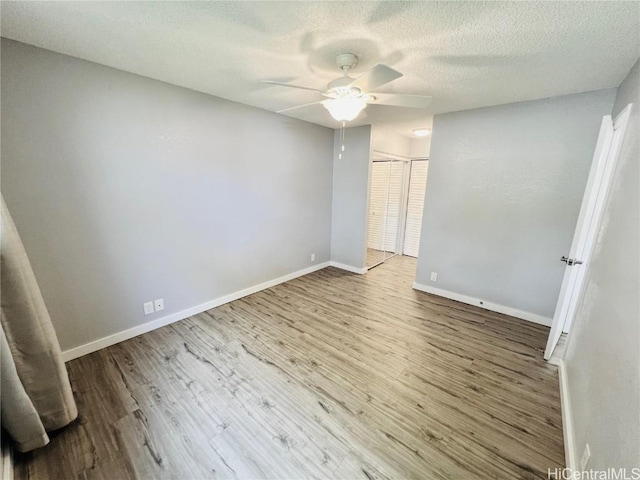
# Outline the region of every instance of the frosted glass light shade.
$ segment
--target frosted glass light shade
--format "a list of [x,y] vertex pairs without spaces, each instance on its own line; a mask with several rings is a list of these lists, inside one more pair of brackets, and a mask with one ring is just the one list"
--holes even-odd
[[366,99],[362,98],[338,98],[323,102],[324,107],[328,110],[332,117],[338,121],[344,122],[354,120],[366,106]]

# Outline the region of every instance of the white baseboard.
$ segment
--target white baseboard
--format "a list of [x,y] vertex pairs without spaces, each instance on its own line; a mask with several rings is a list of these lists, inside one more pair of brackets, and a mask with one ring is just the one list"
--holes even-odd
[[536,314],[497,304],[480,299],[417,283],[413,283],[413,288],[417,290],[447,298],[471,305],[477,306],[484,309],[504,314],[546,326],[550,327],[552,323],[552,319]]
[[562,421],[565,455],[565,466],[575,472],[579,468],[575,454],[575,442],[573,430],[572,413],[569,397],[567,374],[564,360],[560,360],[558,364],[559,385],[561,402]]
[[367,270],[366,268],[361,268],[355,267],[345,264],[339,262],[331,261],[330,266],[354,273],[359,274],[364,274],[368,271]]
[[66,362],[118,343],[189,317],[260,291],[330,266],[330,262],[323,263],[312,266],[263,283],[242,290],[166,316],[102,338],[62,352],[62,358]]

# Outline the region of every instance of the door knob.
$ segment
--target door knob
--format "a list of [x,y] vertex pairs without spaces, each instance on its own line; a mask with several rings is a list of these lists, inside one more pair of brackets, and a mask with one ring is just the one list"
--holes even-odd
[[569,258],[565,256],[562,256],[560,260],[563,262],[567,263],[568,266],[578,265],[583,264],[583,262],[575,259]]

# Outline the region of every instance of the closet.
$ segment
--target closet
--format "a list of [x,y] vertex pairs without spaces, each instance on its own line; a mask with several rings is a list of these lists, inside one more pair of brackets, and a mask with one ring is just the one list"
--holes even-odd
[[417,160],[390,158],[383,156],[375,156],[371,164],[369,202],[369,213],[367,233],[367,245],[366,268],[373,268],[399,253],[417,257],[419,244],[428,165],[428,161],[423,159]]

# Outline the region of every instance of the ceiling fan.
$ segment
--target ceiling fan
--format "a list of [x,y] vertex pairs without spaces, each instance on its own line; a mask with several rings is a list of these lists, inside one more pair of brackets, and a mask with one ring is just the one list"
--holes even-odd
[[359,58],[353,53],[341,53],[336,56],[336,64],[343,72],[343,76],[328,83],[326,90],[322,90],[263,79],[262,83],[277,85],[293,88],[315,91],[327,99],[283,109],[276,113],[282,113],[296,109],[318,104],[322,104],[329,112],[333,118],[343,123],[354,120],[369,104],[384,105],[413,108],[425,108],[431,103],[431,97],[418,95],[407,95],[388,93],[376,93],[371,91],[402,76],[402,74],[388,66],[381,64],[376,65],[363,74],[356,78],[349,77],[348,73],[356,64]]

